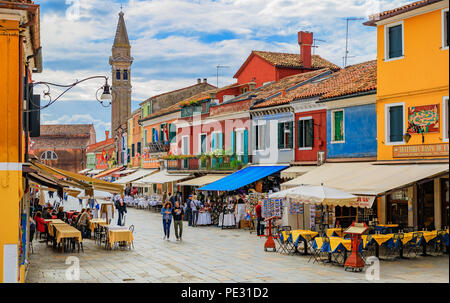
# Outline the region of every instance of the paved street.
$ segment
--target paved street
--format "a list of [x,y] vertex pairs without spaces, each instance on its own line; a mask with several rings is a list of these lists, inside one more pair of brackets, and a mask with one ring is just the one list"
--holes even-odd
[[[34,254],[30,257],[31,266],[26,282],[317,282],[321,283],[340,282],[367,282],[364,273],[345,272],[343,267],[308,263],[309,256],[289,256],[271,252],[263,252],[264,239],[243,230],[225,230],[215,227],[189,227],[185,224],[183,242],[175,241],[172,223],[171,242],[164,240],[160,215],[149,211],[129,208],[126,225],[135,224],[134,249],[108,251],[88,239],[84,240],[84,252],[70,254],[56,253],[44,243],[34,242]],[[381,273],[379,282],[449,282],[449,256],[440,257],[419,257],[409,260],[381,261]],[[68,256],[77,256],[80,262],[80,281],[66,281],[65,273],[70,264],[66,265],[65,261]],[[78,203],[73,200],[65,205],[66,209],[79,209]]]

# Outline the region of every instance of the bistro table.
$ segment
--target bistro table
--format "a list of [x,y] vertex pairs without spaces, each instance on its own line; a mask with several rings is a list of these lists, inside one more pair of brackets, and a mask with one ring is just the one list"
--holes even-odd
[[350,252],[352,248],[351,245],[351,239],[345,239],[341,237],[329,237],[329,245],[328,250],[329,248],[328,255],[328,262],[330,263],[332,262],[331,257],[333,253],[337,253],[343,251],[343,262],[344,264],[347,258],[347,252]]
[[342,237],[344,236],[342,228],[328,228],[326,231],[326,233],[327,237],[331,237],[335,236]]
[[99,226],[103,226],[107,225],[106,219],[104,218],[98,218],[94,219],[91,219],[89,222],[89,227],[92,233],[93,233],[96,227]]
[[[56,244],[59,244],[62,240],[67,239],[76,239],[78,242],[78,247],[79,249],[81,242],[82,244],[82,236],[80,231],[72,226],[71,226],[67,224],[58,224],[54,225],[56,232],[55,238],[56,240]],[[64,245],[63,247],[63,252],[64,250]]]
[[[386,242],[391,240],[394,236],[394,234],[372,234],[371,237],[376,246],[375,245],[376,253],[376,257],[379,258],[379,250],[380,246]],[[364,244],[367,240],[367,235],[362,235],[363,242]]]
[[109,246],[111,250],[115,243],[120,242],[127,242],[131,249],[130,243],[131,244],[133,240],[133,236],[132,231],[127,228],[123,226],[105,226],[107,229],[108,238],[106,242],[106,249]]
[[299,240],[303,241],[304,245],[304,253],[302,254],[306,255],[308,254],[307,245],[308,242],[318,235],[318,232],[307,230],[292,230],[291,232],[290,230],[289,240],[292,244],[293,243],[297,251]]

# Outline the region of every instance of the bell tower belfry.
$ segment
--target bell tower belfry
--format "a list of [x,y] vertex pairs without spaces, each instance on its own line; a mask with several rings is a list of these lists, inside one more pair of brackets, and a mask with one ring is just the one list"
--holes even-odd
[[112,55],[109,60],[112,70],[112,99],[111,122],[111,130],[113,139],[117,134],[118,128],[127,123],[127,119],[131,113],[131,94],[132,90],[131,81],[131,67],[133,60],[131,56],[131,48],[124,19],[124,14],[121,10],[119,14],[119,18],[114,42],[112,49]]

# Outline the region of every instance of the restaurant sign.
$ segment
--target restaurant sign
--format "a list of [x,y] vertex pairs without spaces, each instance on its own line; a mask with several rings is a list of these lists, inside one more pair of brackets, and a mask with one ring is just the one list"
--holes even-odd
[[412,145],[408,146],[404,145],[394,146],[393,149],[393,158],[418,157],[432,157],[449,156],[449,144],[423,144],[421,145]]
[[351,202],[350,201],[349,206],[352,207],[371,208],[375,199],[375,196],[359,196],[358,194],[357,198],[358,198],[356,202]]

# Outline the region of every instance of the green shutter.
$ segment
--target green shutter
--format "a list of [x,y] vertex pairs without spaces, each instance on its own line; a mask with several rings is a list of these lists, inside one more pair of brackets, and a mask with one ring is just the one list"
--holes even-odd
[[301,148],[302,147],[301,143],[302,137],[302,121],[304,120],[297,120],[297,148]]
[[343,111],[337,111],[335,112],[334,113],[334,141],[343,141]]
[[293,126],[293,121],[292,121],[290,122],[289,123],[289,132],[290,130],[289,139],[289,148],[293,148],[293,139],[294,135]]
[[313,119],[311,119],[305,121],[305,143],[305,147],[313,147],[314,141],[314,124]]
[[135,146],[136,145],[132,144],[132,157],[135,157]]
[[278,147],[279,149],[284,148],[284,123],[278,123]]
[[230,142],[231,148],[231,154],[232,152],[231,160],[232,162],[235,158],[235,152],[236,154],[235,147],[235,143],[236,133],[237,132],[233,131],[231,133],[231,144]]
[[390,125],[389,130],[390,128],[389,138],[390,142],[398,142],[403,141],[403,107],[401,106],[392,106],[394,107],[389,107],[389,121]]
[[398,26],[389,27],[389,40],[388,38],[389,44],[389,58],[393,58],[400,57],[403,55],[402,44],[402,25],[396,25]]
[[145,130],[144,133],[144,143],[146,147],[147,145],[147,141],[148,143],[147,138],[147,130]]

